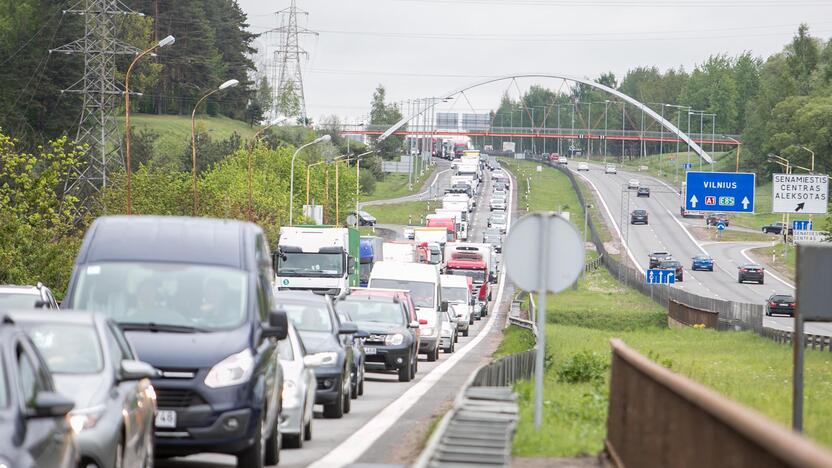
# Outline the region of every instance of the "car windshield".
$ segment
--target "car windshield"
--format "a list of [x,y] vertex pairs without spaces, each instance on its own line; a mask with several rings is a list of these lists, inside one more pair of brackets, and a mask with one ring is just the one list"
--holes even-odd
[[286,312],[287,316],[293,323],[296,329],[300,331],[315,332],[329,332],[333,330],[332,318],[325,304],[311,302],[307,303],[303,302],[284,302],[280,300],[280,296],[277,295],[276,300],[278,307]]
[[371,280],[370,287],[373,288],[396,289],[401,289],[410,291],[413,302],[416,307],[432,308],[435,307],[435,284],[433,283],[404,280],[388,279],[375,278]]
[[380,323],[398,325],[405,325],[405,318],[403,310],[399,303],[366,301],[365,300],[355,301],[346,300],[348,301],[337,301],[336,306],[339,311],[343,311],[349,314],[353,321],[360,325],[368,323]]
[[706,256],[697,256],[693,259],[700,261],[709,261],[711,260],[710,257]]
[[644,210],[636,210],[632,213],[635,215],[641,216],[646,214],[646,211]]
[[285,259],[281,258],[278,264],[278,276],[341,276],[343,271],[343,255],[340,253],[288,253],[284,252]]
[[467,276],[472,278],[473,282],[477,283],[481,283],[485,281],[486,274],[484,270],[462,269],[455,269],[447,268],[446,274],[461,276]]
[[441,287],[443,301],[444,300],[450,302],[456,302],[467,303],[469,297],[468,288],[450,287]]
[[504,223],[505,221],[505,217],[501,216],[494,216],[490,218],[490,221],[493,223]]
[[237,327],[245,320],[247,309],[248,277],[246,272],[226,267],[164,263],[115,263],[90,264],[81,268],[74,294],[72,308],[105,313],[119,323],[142,324],[162,326],[191,327],[208,331]]
[[40,300],[40,296],[34,294],[24,293],[0,293],[0,309],[6,310],[23,309],[34,309],[36,302]]
[[680,266],[680,262],[676,261],[671,261],[667,262],[661,262],[660,267],[661,268],[677,268]]
[[58,324],[35,324],[26,327],[30,336],[52,372],[58,374],[92,374],[102,372],[104,365],[99,337],[93,325],[78,325],[62,323]]
[[787,295],[774,295],[776,296],[772,296],[771,301],[774,302],[794,302],[794,297]]

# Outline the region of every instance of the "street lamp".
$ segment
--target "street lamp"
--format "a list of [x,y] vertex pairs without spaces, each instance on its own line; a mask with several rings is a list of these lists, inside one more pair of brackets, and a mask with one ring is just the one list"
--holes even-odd
[[356,161],[356,202],[355,200],[356,206],[356,216],[358,216],[359,207],[360,185],[360,159],[361,157],[375,152],[375,150],[371,150],[360,154],[355,157]]
[[239,81],[234,78],[223,83],[218,87],[200,98],[197,102],[192,112],[192,167],[193,189],[193,215],[196,216],[198,203],[197,176],[196,153],[195,115],[201,103],[210,96],[220,91],[239,85]]
[[293,211],[294,189],[294,175],[295,159],[301,150],[309,146],[324,142],[327,142],[331,140],[331,136],[328,133],[314,140],[299,147],[294,153],[292,157],[291,164],[290,187],[290,195],[289,218],[289,225],[293,226]]
[[175,36],[169,35],[153,46],[141,52],[130,64],[125,75],[125,128],[126,150],[127,188],[127,215],[132,214],[132,163],[131,142],[130,107],[129,77],[135,64],[143,57],[156,49],[172,45],[175,41]]
[[257,131],[254,136],[248,152],[247,165],[247,178],[248,200],[248,220],[252,222],[252,207],[253,203],[252,186],[252,153],[260,137],[265,131],[279,123],[280,122],[273,122]]
[[815,153],[810,149],[805,146],[801,145],[799,147],[807,151],[811,154],[811,171],[809,172],[814,172]]

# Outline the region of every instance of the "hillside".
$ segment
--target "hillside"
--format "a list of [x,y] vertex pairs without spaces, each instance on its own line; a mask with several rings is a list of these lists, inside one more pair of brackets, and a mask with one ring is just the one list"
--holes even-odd
[[[191,136],[191,121],[190,116],[156,115],[131,113],[131,124],[134,136],[138,134],[143,130],[151,130],[159,135],[155,148],[157,152],[167,154],[182,154],[188,147]],[[252,139],[258,127],[250,127],[247,123],[225,117],[212,117],[203,115],[196,118],[197,131],[207,132],[214,141],[225,139],[229,137],[235,132],[239,134],[243,140]],[[123,132],[124,121],[121,117],[118,123]]]

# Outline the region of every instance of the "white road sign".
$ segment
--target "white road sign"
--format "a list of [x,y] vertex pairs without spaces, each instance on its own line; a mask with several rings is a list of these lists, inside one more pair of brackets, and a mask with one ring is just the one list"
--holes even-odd
[[829,233],[825,231],[794,230],[792,239],[795,244],[805,244],[818,243],[823,242]]
[[796,213],[827,214],[829,197],[828,175],[796,174],[773,174],[773,213]]

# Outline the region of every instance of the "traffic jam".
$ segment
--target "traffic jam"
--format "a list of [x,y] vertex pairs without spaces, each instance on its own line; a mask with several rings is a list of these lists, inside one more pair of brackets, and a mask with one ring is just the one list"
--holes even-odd
[[[297,449],[328,430],[319,420],[347,418],[354,404],[371,386],[419,380],[421,363],[441,360],[479,330],[478,323],[496,310],[501,247],[511,217],[511,179],[495,159],[461,147],[451,165],[452,175],[435,211],[425,216],[422,226],[398,226],[394,238],[361,234],[357,227],[302,225],[281,227],[278,244],[271,249],[262,227],[243,221],[165,216],[103,216],[94,221],[86,233],[63,301],[59,304],[46,285],[0,287],[0,467],[151,467],[159,460],[208,452],[235,456],[237,466],[248,468],[278,464],[282,450]],[[361,224],[374,225],[375,218],[361,211]]]

